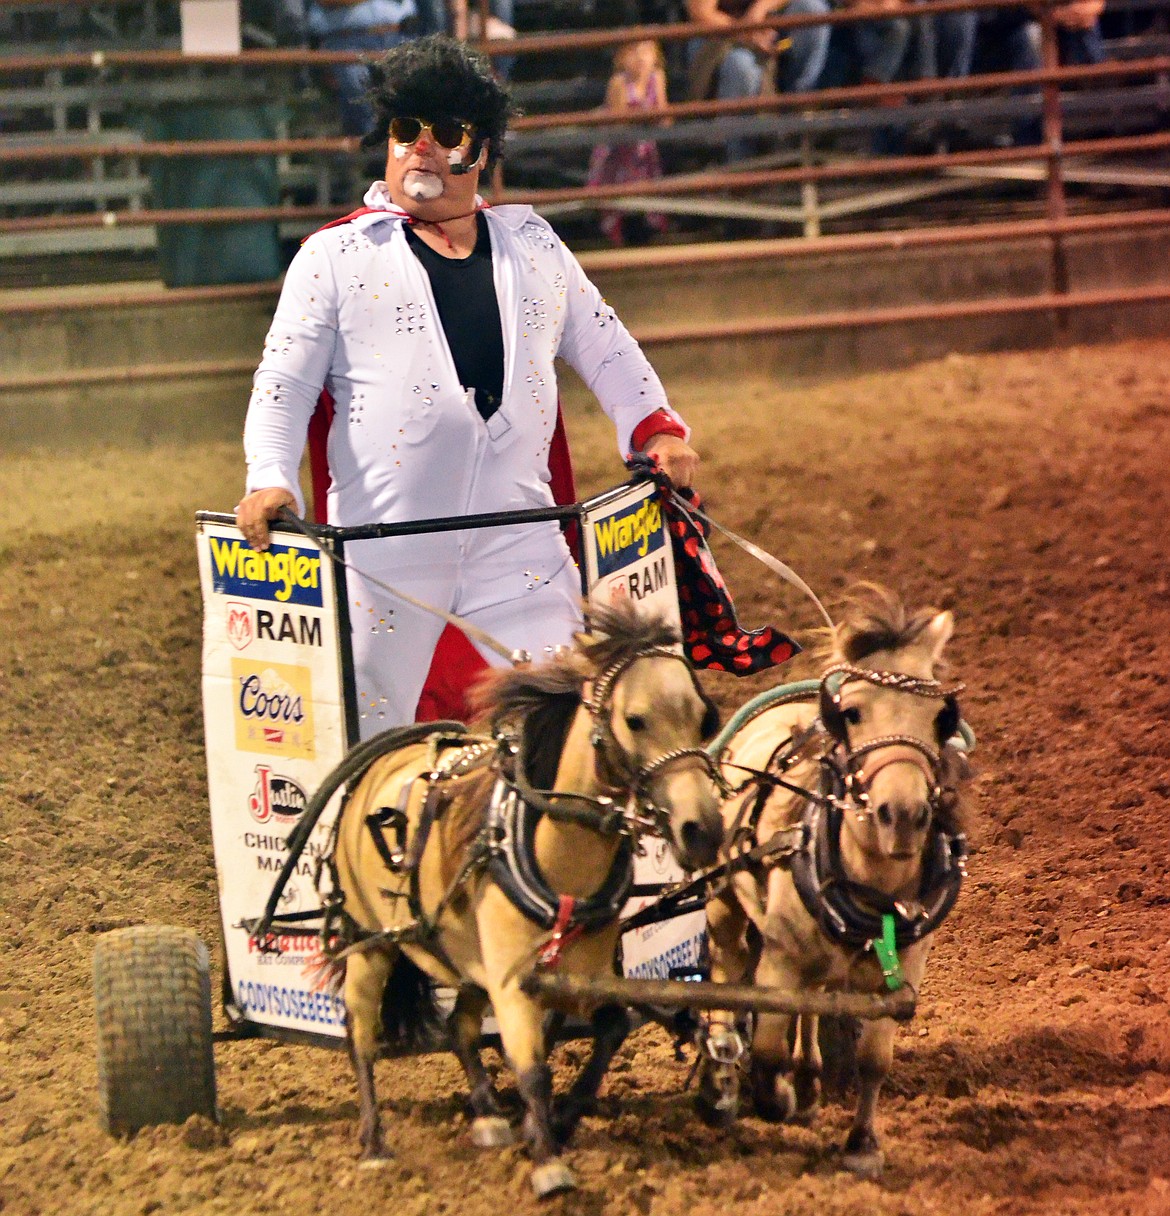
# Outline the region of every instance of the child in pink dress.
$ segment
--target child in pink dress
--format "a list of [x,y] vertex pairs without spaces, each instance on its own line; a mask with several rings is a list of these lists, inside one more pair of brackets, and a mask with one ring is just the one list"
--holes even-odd
[[[613,76],[609,80],[604,109],[616,113],[627,113],[632,110],[652,110],[666,103],[667,96],[663,54],[657,42],[648,39],[623,45],[615,55]],[[589,164],[588,184],[597,185],[649,180],[663,176],[657,143],[652,139],[642,139],[635,142],[595,145]],[[615,246],[623,244],[622,213],[602,210],[599,222],[602,231]],[[644,219],[653,231],[663,232],[668,225],[664,215],[649,212]]]

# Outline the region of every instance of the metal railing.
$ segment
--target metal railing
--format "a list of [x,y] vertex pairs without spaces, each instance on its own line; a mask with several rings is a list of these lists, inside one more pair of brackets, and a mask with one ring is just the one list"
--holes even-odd
[[[741,214],[796,223],[810,240],[747,242],[757,256],[787,258],[864,249],[979,245],[1026,235],[1047,240],[1051,257],[1048,291],[1024,301],[962,301],[954,315],[986,315],[1015,308],[1053,310],[1150,300],[1153,289],[1109,294],[1070,292],[1065,241],[1075,233],[1138,230],[1170,222],[1170,212],[1148,207],[1102,215],[1070,216],[1069,187],[1080,179],[1170,187],[1170,175],[1158,158],[1170,145],[1170,130],[1067,140],[1065,117],[1098,103],[1139,108],[1148,126],[1170,111],[1170,54],[1079,67],[1059,67],[1051,0],[927,0],[912,7],[913,17],[978,10],[1026,9],[1040,12],[1044,67],[1033,71],[855,86],[723,101],[684,101],[626,116],[591,109],[527,115],[515,120],[507,148],[510,158],[545,149],[590,148],[595,142],[649,138],[684,146],[752,132],[791,136],[800,146],[779,166],[721,166],[618,185],[512,186],[498,175],[487,194],[493,203],[531,202],[551,214],[580,209],[667,210],[675,203],[698,214]],[[822,235],[818,188],[886,179],[904,188],[910,180],[933,179],[939,191],[1004,177],[1037,181],[1043,189],[1043,219],[865,234]],[[245,75],[256,90],[257,73],[278,73],[361,60],[357,53],[296,50],[254,50],[231,56],[137,49],[0,56],[0,79],[71,73],[70,90],[147,89],[141,76],[228,70]],[[336,136],[243,140],[152,140],[90,130],[78,138],[58,130],[51,139],[0,137],[0,166],[86,164],[101,168],[122,157],[134,167],[153,159],[236,156],[300,157],[312,161],[356,155],[357,140]],[[1036,145],[883,157],[827,156],[812,148],[814,138],[922,117],[1008,119],[1039,110],[1043,140]],[[166,225],[274,221],[305,232],[346,208],[320,201],[264,207],[152,208],[137,200],[122,208],[57,207],[50,214],[0,215],[0,235],[155,229]],[[478,46],[491,55],[523,56],[609,48],[643,37],[668,42],[718,36],[705,26],[681,23],[556,34],[530,34]],[[822,15],[772,18],[743,31],[841,24],[889,16],[884,9],[859,7]],[[711,253],[665,248],[637,253],[636,264],[684,264],[716,257],[736,260],[738,241]],[[861,313],[841,313],[820,317],[774,319],[775,331],[866,323]],[[799,207],[734,201],[744,195],[788,187],[800,189]],[[913,309],[868,313],[875,325],[913,319]],[[207,289],[205,299],[255,294],[256,285]],[[1145,165],[1111,173],[1107,159],[1122,156],[1145,158]],[[642,334],[650,342],[675,341],[664,329]],[[617,252],[605,256],[616,267],[632,256]],[[694,340],[694,327],[676,329],[681,340]],[[183,89],[198,91],[198,79],[184,81]],[[760,332],[757,322],[744,323],[743,332]],[[63,6],[83,0],[42,0]],[[30,0],[0,0],[4,6]]]

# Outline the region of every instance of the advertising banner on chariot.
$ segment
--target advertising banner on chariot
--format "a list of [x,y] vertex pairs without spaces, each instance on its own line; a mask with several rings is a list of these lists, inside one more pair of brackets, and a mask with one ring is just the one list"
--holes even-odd
[[[311,540],[277,532],[268,552],[251,551],[232,524],[199,518],[197,541],[204,604],[203,695],[211,820],[233,1014],[265,1025],[339,1038],[344,1032],[343,1006],[337,998],[316,991],[312,979],[317,937],[311,921],[301,934],[275,934],[260,944],[243,924],[262,914],[287,855],[287,841],[313,792],[348,748],[337,587],[331,562]],[[283,893],[280,913],[315,912],[321,905],[314,874],[337,811],[336,801],[324,814]]]
[[585,563],[588,595],[591,602],[610,604],[625,601],[633,602],[642,610],[662,616],[676,625],[680,623],[677,589],[666,520],[653,483],[645,482],[630,486],[587,505],[583,530]]
[[[585,570],[589,603],[610,604],[626,601],[681,626],[671,544],[655,484],[642,481],[588,503],[583,526]],[[707,923],[703,912],[694,912],[627,933],[621,938],[624,974],[637,978],[668,978],[698,969]],[[661,888],[681,880],[685,875],[662,840],[635,859],[634,883],[640,888]],[[651,903],[652,895],[642,895],[628,903],[624,913],[630,914]]]

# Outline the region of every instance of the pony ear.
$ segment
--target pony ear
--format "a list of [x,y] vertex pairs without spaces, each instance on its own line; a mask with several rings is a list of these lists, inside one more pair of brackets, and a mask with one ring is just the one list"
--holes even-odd
[[922,637],[930,652],[930,657],[932,666],[940,661],[944,648],[949,641],[954,631],[954,617],[950,611],[942,611],[934,616],[923,632]]

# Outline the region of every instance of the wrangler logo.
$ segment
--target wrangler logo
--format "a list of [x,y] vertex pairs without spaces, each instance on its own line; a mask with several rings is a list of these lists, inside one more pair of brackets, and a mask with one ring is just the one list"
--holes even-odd
[[237,539],[225,539],[212,536],[210,540],[213,585],[215,593],[301,605],[321,607],[323,602],[320,573],[321,558],[318,552],[273,543],[267,551],[256,552]]
[[603,576],[663,546],[665,539],[661,506],[657,500],[648,499],[624,511],[593,523],[594,537],[597,548],[599,575]]

